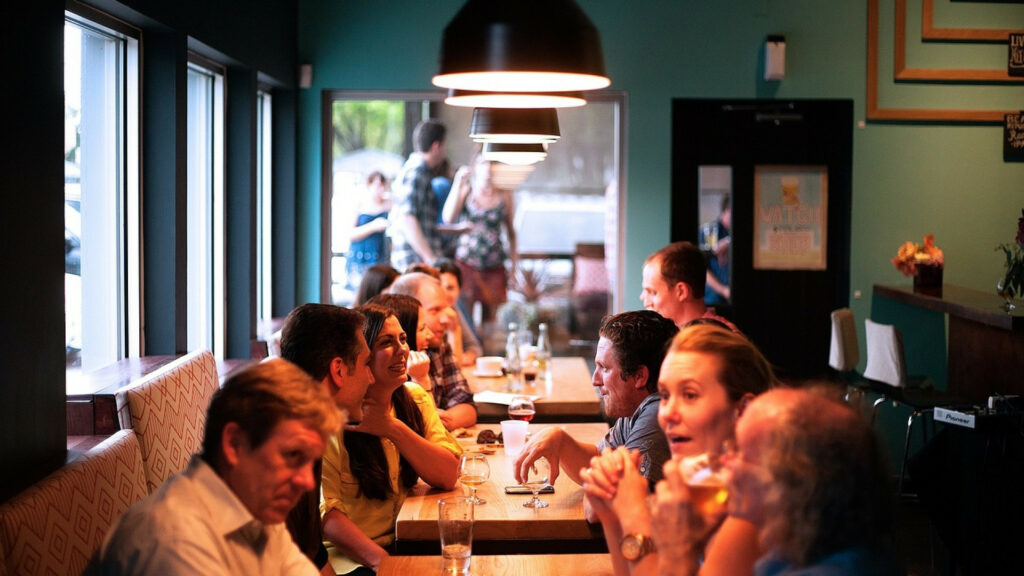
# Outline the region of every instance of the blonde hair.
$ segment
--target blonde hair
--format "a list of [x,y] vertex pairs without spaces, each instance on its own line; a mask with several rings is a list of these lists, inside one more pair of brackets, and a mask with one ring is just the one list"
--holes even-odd
[[720,373],[718,377],[733,402],[740,400],[746,393],[757,395],[776,385],[776,379],[770,364],[755,345],[744,336],[727,329],[710,324],[694,324],[683,327],[673,340],[668,352],[697,352],[715,356],[720,359]]
[[342,419],[341,413],[322,385],[296,365],[282,358],[272,358],[263,362],[249,366],[231,376],[214,395],[208,408],[203,444],[203,457],[215,466],[221,462],[221,439],[224,426],[230,422],[237,423],[254,448],[261,446],[282,420],[297,420],[319,433],[325,441],[340,430]]

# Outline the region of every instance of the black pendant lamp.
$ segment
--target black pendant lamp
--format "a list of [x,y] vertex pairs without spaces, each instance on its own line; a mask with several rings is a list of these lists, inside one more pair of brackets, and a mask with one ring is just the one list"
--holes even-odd
[[443,101],[448,105],[464,107],[515,108],[558,108],[577,107],[585,105],[586,101],[581,91],[557,92],[492,92],[449,89],[447,98]]
[[446,27],[442,39],[439,73],[431,79],[436,86],[453,89],[510,93],[578,91],[606,88],[611,83],[606,74],[599,33],[587,16],[573,0],[468,0]]
[[497,142],[484,142],[482,151],[482,155],[485,160],[516,166],[524,166],[534,164],[545,159],[547,155],[546,144],[538,143],[525,143],[521,144]]
[[560,134],[556,109],[551,108],[517,109],[487,108],[476,108],[473,112],[470,129],[470,137],[477,142],[534,143],[553,142],[560,138]]

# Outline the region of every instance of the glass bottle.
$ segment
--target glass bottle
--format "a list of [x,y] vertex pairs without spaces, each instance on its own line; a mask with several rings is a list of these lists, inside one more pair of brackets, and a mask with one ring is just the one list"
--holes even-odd
[[540,323],[538,329],[539,333],[537,343],[536,357],[538,378],[543,378],[545,382],[551,382],[551,369],[552,347],[547,323]]
[[522,377],[522,366],[519,348],[519,342],[518,327],[515,322],[510,322],[508,326],[508,333],[506,345],[506,369],[509,381],[507,389],[511,392],[518,392],[522,391],[523,384]]

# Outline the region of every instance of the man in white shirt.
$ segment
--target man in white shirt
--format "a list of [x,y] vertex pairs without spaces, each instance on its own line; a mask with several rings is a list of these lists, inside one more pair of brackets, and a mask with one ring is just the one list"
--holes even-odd
[[688,323],[701,318],[715,321],[735,332],[740,332],[729,320],[716,314],[714,308],[705,305],[706,271],[707,267],[705,257],[698,247],[690,242],[680,241],[667,245],[648,257],[644,264],[643,271],[641,299],[645,308],[654,311],[671,320],[681,329]]
[[208,411],[201,453],[194,455],[188,469],[171,477],[157,491],[128,510],[111,530],[85,575],[244,575],[297,574],[316,576],[317,569],[294,543],[283,522],[302,495],[314,487],[313,464],[321,457],[328,437],[339,430],[342,417],[324,388],[296,365],[277,357],[249,367],[229,378],[213,397]]

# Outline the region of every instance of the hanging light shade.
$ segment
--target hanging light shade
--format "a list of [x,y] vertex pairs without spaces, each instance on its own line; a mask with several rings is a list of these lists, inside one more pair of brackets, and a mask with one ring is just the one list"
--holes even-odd
[[509,2],[490,0],[469,0],[446,27],[442,39],[439,73],[431,79],[435,85],[444,88],[500,92],[550,92],[601,89],[611,84],[605,70],[599,33],[587,16],[573,0],[517,0]]
[[473,112],[469,137],[478,142],[535,143],[553,142],[560,138],[557,111],[553,108],[517,109],[489,108],[476,108]]
[[545,159],[547,155],[546,144],[536,143],[524,143],[484,142],[482,151],[482,155],[485,160],[516,166],[524,166],[534,164]]
[[450,89],[444,103],[454,106],[467,107],[512,108],[556,108],[585,106],[586,102],[581,91],[561,92],[530,92],[522,93],[500,92],[492,92]]

